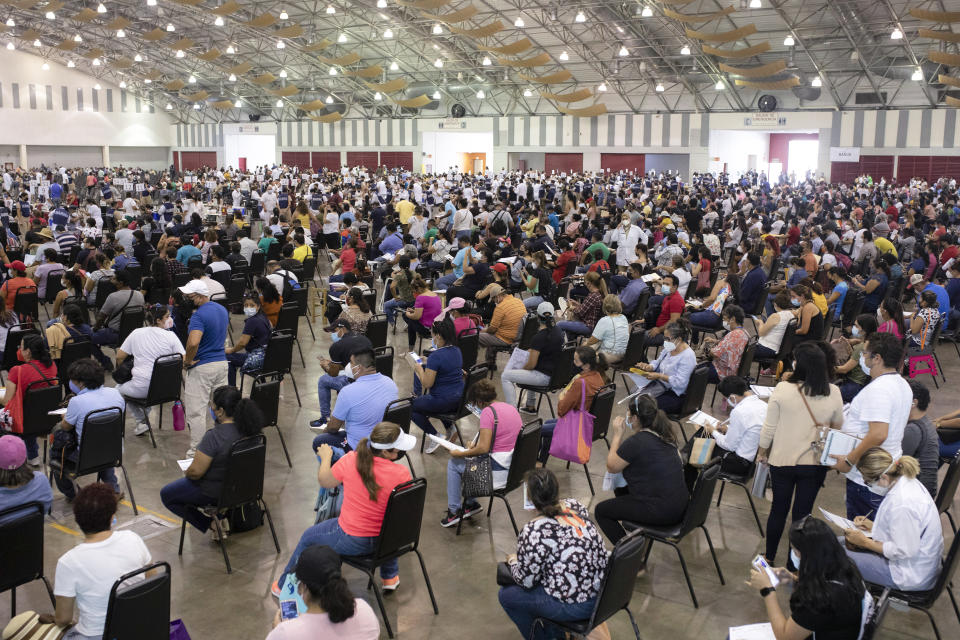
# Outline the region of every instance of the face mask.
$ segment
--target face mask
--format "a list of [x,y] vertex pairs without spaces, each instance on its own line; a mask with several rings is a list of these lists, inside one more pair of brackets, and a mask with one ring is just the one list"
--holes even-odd
[[880,309],[878,309],[876,313],[878,320],[878,322],[883,323],[883,317]]
[[21,350],[19,349],[18,349],[16,354],[17,360],[21,362],[25,362],[26,360]]
[[730,408],[734,408],[737,404],[738,402],[735,398],[731,396],[726,399],[727,404]]
[[333,332],[335,333],[331,334],[331,338],[334,343],[340,341],[341,337],[337,332]]
[[797,554],[795,550],[791,548],[790,553],[790,559],[794,567],[799,570],[800,562],[800,558]]
[[859,365],[862,371],[867,375],[871,375],[870,371],[870,367],[866,364],[865,355],[861,353],[859,361]]
[[670,352],[676,349],[676,345],[675,342],[671,341],[668,340],[663,343],[663,348],[664,352]]
[[791,302],[792,306],[796,307],[800,307],[802,305],[801,304],[800,300],[792,299]]
[[216,424],[217,420],[216,414],[213,409],[208,407],[208,410],[212,420],[213,420]]
[[670,295],[671,291],[670,290],[670,286],[668,285],[662,285],[661,287],[661,291],[663,295]]
[[79,394],[81,390],[81,388],[77,386],[75,382],[71,381],[70,381],[68,386],[69,386],[70,391],[75,394]]
[[622,222],[622,226],[625,228],[630,226],[630,220],[628,219],[629,220],[625,220]]
[[439,348],[436,344],[434,339],[432,337],[431,340],[431,350],[436,350]]
[[244,307],[244,313],[246,317],[252,317],[257,313],[257,309],[254,307]]
[[168,316],[164,321],[163,326],[164,329],[171,329],[174,325],[174,323],[173,318]]
[[730,325],[728,321],[723,321],[722,324],[723,328],[728,331],[730,330]]

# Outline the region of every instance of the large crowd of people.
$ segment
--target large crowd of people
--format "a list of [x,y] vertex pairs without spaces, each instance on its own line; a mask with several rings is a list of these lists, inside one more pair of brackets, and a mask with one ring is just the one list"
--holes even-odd
[[[960,330],[960,207],[955,180],[875,181],[865,175],[850,185],[694,173],[689,182],[674,174],[497,172],[420,175],[406,169],[270,167],[251,170],[44,169],[3,173],[0,340],[7,377],[0,417],[0,509],[52,499],[36,437],[24,435],[24,393],[37,386],[62,384],[69,390],[50,454],[75,465],[91,411],[128,408],[134,436],[152,435],[146,399],[157,360],[180,355],[184,369],[182,399],[190,440],[184,477],[163,487],[159,497],[168,511],[219,540],[227,534],[216,508],[232,445],[263,430],[265,415],[237,386],[237,375],[258,375],[273,337],[290,332],[286,312],[306,317],[323,348],[314,431],[318,489],[340,496],[333,516],[307,528],[271,589],[278,598],[298,600],[298,620],[277,614],[270,639],[320,637],[376,638],[380,629],[372,609],[350,593],[340,574],[340,557],[374,551],[391,491],[412,478],[403,460],[423,432],[425,456],[463,436],[453,418],[465,399],[480,421],[474,441],[451,449],[446,476],[446,511],[424,525],[458,526],[482,509],[462,492],[467,460],[489,455],[494,489],[504,487],[523,423],[540,415],[542,394],[557,393],[556,414],[542,424],[538,468],[527,473],[525,490],[536,511],[507,562],[514,584],[500,588],[500,604],[525,638],[535,617],[571,622],[591,617],[612,547],[628,535],[624,523],[663,527],[683,521],[700,467],[690,464],[691,446],[669,418],[684,420],[691,399],[708,412],[701,375],[724,397],[726,420],[701,428],[723,473],[749,478],[758,467],[768,469],[772,493],[763,551],[783,584],[793,584],[789,615],[782,611],[767,573],[753,572],[777,638],[799,638],[828,630],[831,638],[857,638],[873,601],[867,586],[928,590],[939,574],[945,542],[937,509],[938,469],[959,455],[960,411],[927,418],[931,383],[942,375],[937,348]],[[67,473],[54,473],[55,486],[71,504],[84,541],[59,559],[55,581],[56,610],[41,621],[72,626],[68,638],[100,637],[112,580],[152,559],[137,534],[111,529],[121,491],[113,468],[79,491]],[[614,379],[611,366],[624,372],[626,407],[615,409],[604,465],[614,492],[589,508],[563,496],[556,476],[547,467],[556,435]],[[830,469],[841,472],[849,529],[836,533],[812,514]],[[832,428],[858,438],[848,453],[822,461],[817,445]],[[399,366],[409,367],[411,386],[380,373],[385,341],[393,341]],[[411,431],[384,419],[391,401],[412,396]],[[382,590],[400,588],[395,559],[379,567]],[[89,342],[88,357],[66,358],[70,347]],[[242,329],[234,335],[230,316],[243,313]],[[483,366],[492,380],[467,375]],[[388,337],[374,331],[381,313]],[[142,327],[125,323],[142,310]],[[324,312],[307,312],[314,299]],[[38,316],[52,304],[48,323]]]

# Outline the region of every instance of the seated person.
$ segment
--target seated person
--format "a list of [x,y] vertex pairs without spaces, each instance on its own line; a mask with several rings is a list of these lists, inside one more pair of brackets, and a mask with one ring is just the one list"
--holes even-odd
[[864,350],[866,337],[877,331],[877,323],[876,314],[860,314],[851,328],[851,337],[848,341],[852,349],[851,354],[847,361],[836,366],[836,373],[843,377],[838,380],[842,398],[844,403],[848,403],[852,401],[864,386],[871,382],[871,377],[860,366],[860,360]]
[[[228,365],[228,385],[236,386],[237,371],[251,370],[256,372],[262,364],[267,344],[272,332],[271,322],[263,310],[260,296],[249,294],[244,297],[243,308],[245,319],[242,333],[233,345],[225,348],[225,352]],[[256,365],[257,360],[260,364]]]
[[736,300],[739,283],[736,275],[731,273],[726,278],[718,279],[708,297],[703,300],[699,311],[692,312],[689,317],[692,324],[703,327],[719,328],[722,323],[722,312],[728,300]]
[[591,335],[584,344],[599,351],[605,358],[608,363],[616,363],[621,361],[625,354],[630,335],[629,323],[625,315],[619,298],[613,294],[609,294],[604,297],[602,309],[604,314],[597,322]]
[[679,279],[671,273],[663,277],[660,287],[663,295],[659,310],[652,306],[648,308],[647,328],[651,324],[651,318],[655,319],[655,327],[647,329],[644,346],[658,346],[664,343],[663,331],[667,324],[680,318],[685,308],[684,298],[678,292]]
[[560,500],[557,479],[551,471],[541,468],[530,471],[526,479],[527,493],[537,512],[536,517],[524,526],[517,540],[517,552],[507,557],[507,563],[516,584],[500,587],[499,603],[524,637],[528,636],[536,618],[543,617],[561,621],[587,620],[593,611],[609,558],[601,536],[584,506],[574,499]]
[[[279,598],[293,597],[286,577],[293,572],[302,553],[311,546],[325,545],[342,555],[360,555],[373,553],[376,549],[388,499],[393,488],[412,479],[407,466],[395,463],[416,445],[416,438],[403,432],[397,424],[380,422],[358,441],[353,449],[333,464],[334,450],[325,442],[316,448],[320,464],[318,479],[321,487],[331,489],[343,485],[343,505],[338,517],[323,521],[307,529],[301,536],[296,548],[278,580],[271,587],[271,592]],[[395,558],[381,565],[380,572],[384,591],[394,591],[399,586],[398,563]]]
[[[459,513],[462,503],[462,477],[467,464],[466,458],[490,453],[494,490],[505,487],[515,445],[523,424],[518,410],[513,406],[496,400],[496,387],[489,381],[484,379],[475,383],[468,391],[468,401],[480,410],[478,435],[474,443],[465,451],[451,450],[447,468],[447,494],[448,510],[440,525],[448,527],[458,524],[461,518]],[[463,508],[463,518],[467,518],[484,510],[479,502],[471,497]]]
[[759,440],[767,410],[767,403],[754,394],[746,380],[737,376],[727,376],[719,381],[718,390],[732,408],[726,424],[704,427],[705,432],[716,440],[714,456],[722,456],[721,471],[737,475],[750,474],[757,453]]
[[[595,351],[590,346],[580,345],[574,352],[574,370],[579,372],[561,393],[557,402],[557,415],[561,418],[571,411],[581,408],[581,394],[583,394],[583,410],[589,412],[596,394],[608,381],[606,374],[609,367],[604,355]],[[544,465],[547,461],[554,432],[558,419],[547,419],[542,426],[538,460]]]
[[[2,435],[0,439],[0,512],[32,502],[39,502],[43,504],[45,514],[50,511],[53,495],[46,477],[42,470],[38,471],[33,470],[28,463],[26,444],[21,438],[13,435]],[[16,516],[11,515],[4,519],[0,519],[0,523]]]
[[755,352],[755,358],[774,359],[779,351],[787,328],[790,322],[796,320],[796,314],[793,307],[791,294],[787,291],[778,292],[773,300],[774,313],[768,316],[764,322],[757,327],[758,340]]
[[120,327],[123,311],[127,308],[143,308],[145,299],[139,290],[131,289],[131,275],[125,271],[117,271],[112,277],[117,290],[108,295],[103,305],[97,314],[97,318],[93,333],[93,354],[106,370],[113,370],[113,362],[102,352],[102,345],[114,345],[118,343],[120,336]]
[[917,379],[908,381],[913,397],[909,416],[901,444],[904,456],[910,456],[918,460],[920,467],[919,480],[927,489],[932,497],[936,497],[938,489],[939,443],[936,427],[926,414],[930,401],[930,393],[928,388]]
[[740,307],[734,304],[729,304],[722,312],[722,325],[726,332],[718,342],[715,338],[708,337],[704,339],[704,343],[709,349],[710,362],[709,367],[708,381],[717,384],[724,377],[737,375],[739,371],[741,360],[749,341],[749,335],[743,327],[744,313]]
[[662,334],[665,339],[660,356],[653,363],[638,363],[635,367],[648,373],[643,375],[649,382],[644,388],[644,395],[656,396],[656,402],[660,409],[668,413],[677,413],[682,406],[690,379],[697,365],[695,354],[687,342],[690,336],[690,322],[682,317],[667,324]]
[[265,640],[289,640],[293,638],[348,638],[354,640],[377,640],[379,636],[379,622],[373,610],[365,600],[354,597],[341,573],[341,560],[339,555],[328,546],[317,545],[306,548],[300,555],[294,572],[298,586],[298,593],[306,606],[306,611],[295,618],[283,620],[279,608],[274,616],[273,629]]
[[[63,455],[65,471],[76,464],[80,446],[82,442],[85,417],[91,412],[115,407],[123,412],[126,403],[116,388],[105,386],[105,371],[97,362],[89,358],[84,358],[71,363],[66,373],[71,392],[75,394],[69,401],[66,413],[55,428],[65,431],[75,431],[75,445],[66,446]],[[73,500],[76,494],[75,488],[66,473],[54,475],[54,480],[58,488],[69,501]],[[114,468],[108,468],[98,473],[98,480],[110,484],[119,497],[121,495]]]
[[30,464],[38,468],[41,464],[37,437],[23,437],[24,427],[24,395],[29,388],[39,388],[45,386],[55,386],[58,373],[58,368],[42,338],[36,334],[26,334],[21,340],[21,345],[18,351],[18,358],[22,363],[11,368],[8,373],[2,399],[3,407],[0,411],[0,432],[11,432],[24,439]]
[[[505,402],[516,406],[518,402],[518,384],[543,386],[549,383],[564,342],[563,332],[554,323],[554,306],[549,302],[542,302],[537,308],[538,331],[534,336],[527,351],[527,359],[520,368],[509,368],[502,373],[501,378],[502,389]],[[527,392],[525,411],[529,413],[537,413],[536,394]]]
[[[614,489],[615,497],[601,502],[595,506],[595,516],[598,526],[614,545],[627,534],[620,521],[652,525],[674,525],[682,520],[689,501],[689,493],[685,482],[683,464],[677,448],[677,442],[672,423],[658,407],[654,399],[647,395],[636,395],[629,403],[629,412],[626,420],[619,416],[614,419],[610,431],[610,448],[605,467],[610,474],[621,474],[627,486]],[[625,428],[629,424],[630,430],[625,435]]]
[[[873,521],[863,516],[856,516],[853,521],[856,528],[846,530],[843,535],[847,543],[846,552],[856,565],[865,581],[884,587],[905,591],[925,591],[933,588],[940,570],[944,545],[940,514],[928,490],[917,478],[921,467],[915,458],[904,456],[896,460],[886,451],[877,446],[868,450],[856,464],[866,484],[873,492],[885,494]],[[850,551],[850,545],[864,550]],[[864,531],[870,532],[872,537],[864,536]]]
[[938,324],[941,320],[941,315],[938,309],[938,302],[935,291],[925,290],[920,295],[918,310],[910,319],[907,337],[905,357],[931,353],[933,348],[933,334]]
[[598,321],[603,316],[603,302],[608,292],[605,282],[598,272],[588,272],[584,278],[584,282],[588,293],[585,299],[581,302],[572,299],[568,299],[567,317],[572,319],[558,322],[557,326],[567,334],[568,339],[574,339],[578,335],[589,336],[593,331]]
[[860,574],[852,563],[844,554],[844,549],[828,525],[824,521],[808,516],[793,522],[789,536],[791,557],[798,570],[796,575],[784,568],[772,569],[784,587],[793,586],[793,592],[790,597],[790,616],[785,616],[780,606],[775,589],[765,571],[752,570],[750,585],[760,591],[775,637],[779,639],[800,640],[819,634],[833,638],[847,638],[853,640],[860,637],[864,603],[870,598]]
[[200,509],[217,505],[226,475],[230,449],[236,441],[260,433],[264,425],[264,418],[257,404],[247,398],[243,398],[235,386],[222,386],[215,389],[211,397],[210,410],[214,417],[214,427],[206,431],[197,447],[195,455],[190,465],[184,472],[184,477],[165,485],[160,492],[161,501],[167,509],[192,525],[202,533],[211,530],[212,538],[216,540],[216,530],[210,528],[212,517]]
[[[460,404],[464,387],[462,354],[456,343],[454,324],[452,318],[447,317],[432,324],[432,343],[434,347],[424,364],[417,364],[411,357],[405,360],[412,365],[414,375],[413,388],[414,394],[412,420],[424,433],[436,435],[437,431],[430,422],[433,415],[454,412]],[[453,424],[445,422],[446,438],[450,439],[457,433]],[[424,453],[433,453],[440,444],[431,440],[424,449]]]
[[321,367],[325,373],[318,380],[318,398],[321,414],[319,418],[310,422],[310,427],[315,430],[324,430],[330,417],[331,407],[331,391],[338,392],[353,381],[352,372],[348,370],[351,356],[356,352],[368,350],[372,351],[373,347],[369,338],[353,331],[350,321],[344,318],[340,318],[334,322],[334,332],[330,335],[333,341],[329,349],[329,359],[318,357]]

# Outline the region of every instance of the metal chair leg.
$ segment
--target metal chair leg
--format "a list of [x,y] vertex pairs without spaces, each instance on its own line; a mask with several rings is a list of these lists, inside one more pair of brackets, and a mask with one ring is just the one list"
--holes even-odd
[[712,541],[708,531],[704,525],[699,526],[703,531],[707,540],[708,544],[714,564],[718,574],[721,584],[725,586],[725,580],[721,571]]
[[302,407],[296,382],[294,377],[292,373],[289,375],[295,390],[295,394],[297,399],[298,405]]
[[418,549],[414,549],[419,561],[428,591],[433,607],[435,615],[439,615],[439,610],[425,565],[422,555]]
[[219,518],[215,516],[211,522],[216,530],[219,539],[219,543],[226,566],[228,575],[232,573],[232,569],[226,549],[224,537],[222,528],[220,524]]
[[155,450],[157,447],[153,431],[151,422],[149,416],[149,407],[144,412],[145,420],[148,427],[148,433],[150,437],[152,445]]
[[744,490],[748,498],[749,503],[759,530],[761,537],[764,537],[764,531],[757,511],[752,496],[751,491],[744,485],[740,485]]
[[178,555],[182,555],[186,526],[186,521],[182,520],[181,532],[178,553]]
[[952,516],[949,511],[950,510],[948,510],[943,513],[948,517],[948,520],[955,535],[957,534],[957,526]]
[[40,578],[43,582],[45,586],[49,596],[51,603],[55,608],[56,604],[54,595],[53,590],[48,580],[45,576],[41,575]]
[[289,467],[292,468],[292,462],[290,457],[288,451],[282,432],[278,424],[273,426],[275,426]]
[[690,594],[695,608],[700,608],[696,598],[694,589],[691,581],[686,563],[683,557],[682,553],[677,545],[667,542],[673,547],[677,553],[688,588]]
[[263,508],[265,514],[267,518],[269,527],[271,532],[277,553],[280,554],[280,548],[278,540],[272,520],[272,517],[264,501],[261,498],[260,503]]
[[387,630],[388,635],[391,639],[395,637],[386,611],[381,590],[374,579],[373,572],[368,572],[368,573],[378,604],[384,624]]
[[718,493],[718,496],[716,506],[719,507],[721,502],[722,497],[726,482],[722,481],[720,483],[720,487],[721,487]]
[[592,496],[595,495],[595,491],[587,464],[584,464],[583,466],[587,480],[590,491]]
[[16,613],[16,587],[11,588],[11,618],[15,617]]
[[136,501],[129,480],[129,478],[124,466],[121,464],[119,468],[123,471],[124,480],[131,503],[135,515],[139,515]]
[[628,607],[624,607],[624,609],[628,615],[635,634],[636,640],[641,640],[640,633],[636,622],[632,613]]

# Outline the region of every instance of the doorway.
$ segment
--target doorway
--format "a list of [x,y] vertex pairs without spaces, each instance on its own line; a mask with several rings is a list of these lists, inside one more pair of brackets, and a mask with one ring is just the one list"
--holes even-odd
[[476,175],[482,174],[486,166],[486,153],[470,152],[466,152],[462,154],[462,159],[460,165],[463,171],[472,173]]
[[808,173],[815,175],[817,171],[819,151],[819,140],[812,140],[796,139],[789,141],[788,148],[788,165],[790,173],[794,175],[799,179],[803,179]]

